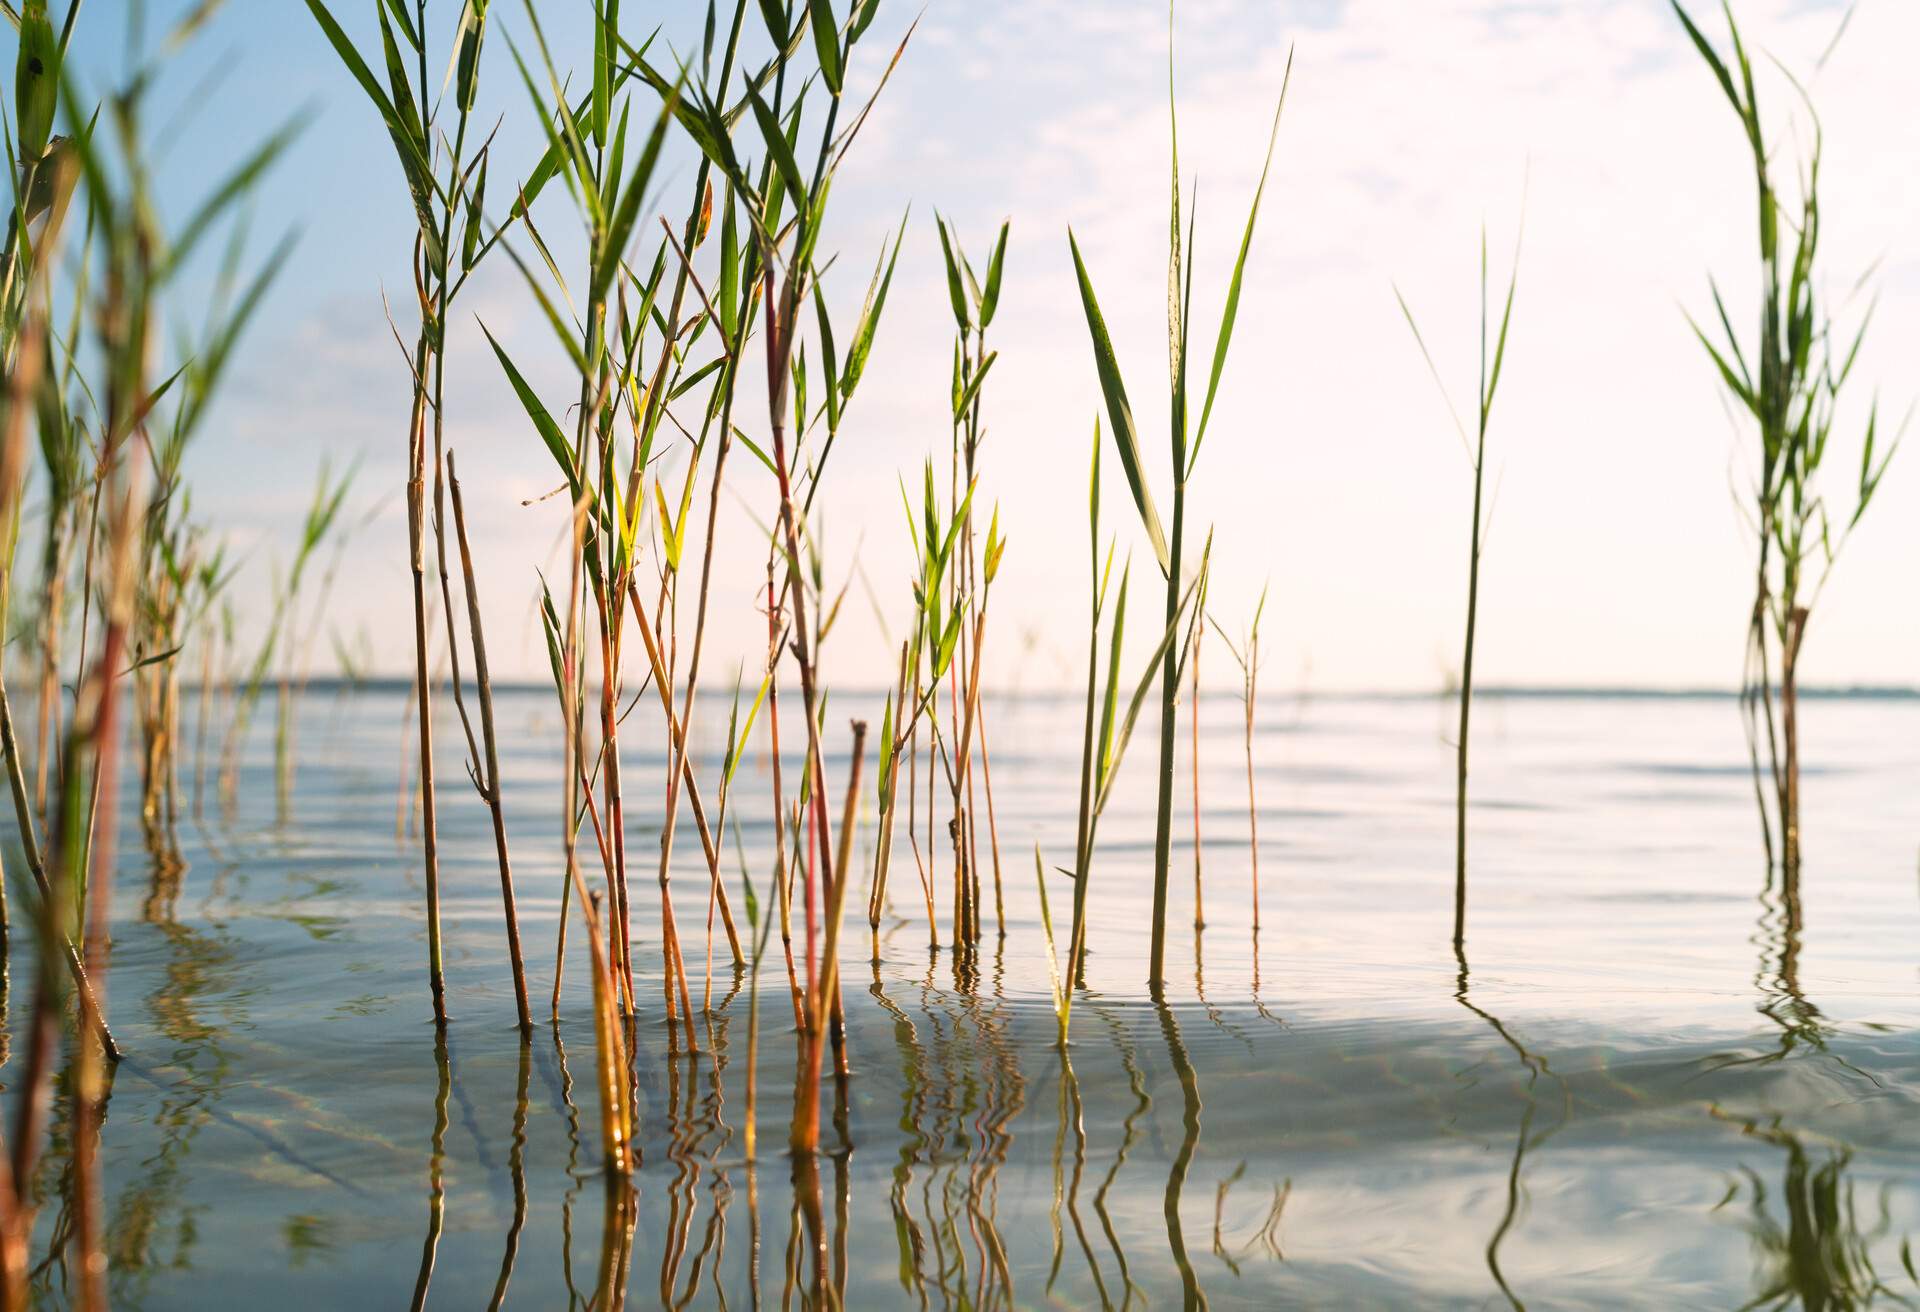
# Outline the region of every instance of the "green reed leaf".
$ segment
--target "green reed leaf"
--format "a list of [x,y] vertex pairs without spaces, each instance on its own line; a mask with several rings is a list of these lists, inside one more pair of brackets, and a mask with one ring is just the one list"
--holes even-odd
[[523,375],[483,323],[481,327],[516,395],[545,445],[565,476],[571,493],[577,500],[581,491],[579,472],[575,466],[573,452],[566,438]]
[[1265,160],[1231,276],[1211,364],[1208,387],[1188,464],[1190,473],[1206,434],[1237,317],[1246,263],[1254,235],[1261,202],[1268,177],[1291,74],[1292,54],[1290,50],[1272,126]]
[[979,307],[979,315],[982,329],[989,326],[996,310],[1000,295],[1005,256],[1010,228],[1010,221],[1004,221],[989,260],[986,280]]
[[945,219],[936,214],[936,224],[941,245],[952,311],[958,328],[963,334],[970,329],[971,323],[966,294],[963,288],[959,265]]
[[839,44],[838,28],[832,12],[830,0],[805,0],[811,25],[817,57],[822,78],[833,96],[838,97],[842,92],[844,74],[843,53]]
[[1133,417],[1107,329],[1096,296],[1074,236],[1069,229],[1069,241],[1095,359],[1096,369],[1106,403],[1115,448],[1148,538],[1163,574],[1170,570],[1170,560],[1164,532],[1145,479]]

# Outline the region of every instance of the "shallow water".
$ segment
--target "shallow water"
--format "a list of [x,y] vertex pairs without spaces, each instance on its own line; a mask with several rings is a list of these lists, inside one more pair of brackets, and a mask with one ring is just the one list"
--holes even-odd
[[[744,1162],[746,990],[721,963],[699,1053],[672,1052],[660,1014],[655,832],[661,736],[637,711],[624,733],[640,991],[640,1161],[629,1244],[596,1164],[592,1034],[576,920],[560,1021],[522,1045],[514,1025],[491,836],[446,732],[441,820],[451,1029],[439,1045],[430,1020],[417,840],[395,838],[404,696],[380,689],[311,695],[301,731],[297,797],[280,816],[264,737],[242,778],[237,814],[181,823],[186,872],[158,877],[135,844],[115,887],[110,1013],[123,1047],[102,1142],[113,1297],[127,1307],[572,1307],[613,1282],[632,1304],[749,1307],[812,1301],[822,1284],[847,1306],[1727,1306],[1845,1307],[1920,1297],[1907,1236],[1920,1227],[1919,700],[1816,699],[1806,709],[1805,866],[1796,891],[1767,878],[1736,706],[1728,698],[1486,697],[1477,704],[1468,948],[1452,951],[1452,800],[1446,705],[1432,698],[1270,698],[1253,746],[1260,806],[1262,934],[1251,935],[1245,779],[1236,699],[1203,700],[1201,790],[1206,929],[1194,932],[1191,792],[1183,728],[1168,991],[1157,1001],[1144,988],[1151,887],[1151,725],[1144,726],[1098,847],[1086,991],[1076,1002],[1069,1063],[1056,1052],[1032,851],[1065,865],[1073,842],[1081,705],[1071,698],[995,702],[991,744],[1006,923],[969,970],[933,953],[903,832],[877,968],[858,907],[850,908],[845,981],[852,1076],[814,1192],[781,1153],[792,1088],[792,1016],[776,937],[763,971],[758,1166]],[[545,1017],[559,904],[557,743],[550,691],[502,694],[507,806],[537,1016]],[[51,1304],[63,1299],[64,1103],[42,1174],[36,1279]],[[764,760],[747,759],[732,804],[757,883],[770,839]],[[674,870],[683,938],[699,941],[706,884],[696,836],[683,823]],[[716,754],[726,707],[703,705],[702,752]],[[815,1205],[827,1247],[820,1276],[805,1237]],[[836,743],[858,699],[839,697],[829,714]],[[1049,886],[1063,919],[1069,881]]]

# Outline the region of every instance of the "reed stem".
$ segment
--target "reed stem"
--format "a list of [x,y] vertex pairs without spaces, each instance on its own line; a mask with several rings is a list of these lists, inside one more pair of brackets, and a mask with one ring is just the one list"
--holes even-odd
[[454,452],[447,451],[447,468],[465,592],[484,747],[483,769],[475,774],[475,785],[489,809],[495,842],[518,1021],[523,1035],[531,1035],[532,1025],[502,802],[493,696],[478,594],[460,486],[454,462]]

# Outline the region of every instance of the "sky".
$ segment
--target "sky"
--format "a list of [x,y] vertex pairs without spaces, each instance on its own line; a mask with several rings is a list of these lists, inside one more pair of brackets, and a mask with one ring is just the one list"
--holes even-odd
[[[1193,336],[1210,343],[1290,54],[1294,69],[1219,402],[1189,493],[1190,524],[1214,534],[1212,611],[1232,633],[1270,586],[1261,638],[1268,688],[1435,689],[1459,666],[1472,488],[1471,464],[1394,296],[1412,305],[1456,407],[1474,404],[1482,232],[1499,282],[1520,250],[1512,337],[1488,441],[1489,522],[1475,669],[1483,684],[1731,687],[1738,679],[1754,552],[1739,504],[1755,457],[1686,318],[1709,313],[1712,274],[1743,331],[1755,315],[1753,183],[1737,121],[1664,0],[1182,0],[1173,31],[1183,181],[1199,186]],[[824,658],[830,683],[881,684],[908,604],[911,556],[896,483],[945,450],[952,327],[933,216],[944,213],[976,254],[1011,220],[978,497],[997,506],[1011,544],[994,593],[986,675],[990,688],[1075,688],[1082,676],[1087,580],[1084,486],[1099,392],[1066,240],[1076,233],[1112,332],[1163,512],[1166,508],[1167,9],[1154,0],[887,0],[848,77],[862,96],[917,16],[905,54],[835,183],[825,246],[842,254],[825,279],[831,304],[850,323],[885,236],[908,215],[898,274],[817,515],[834,587],[859,563],[878,603],[855,581]],[[188,467],[197,509],[248,554],[237,597],[257,624],[322,460],[361,462],[330,623],[382,673],[406,674],[412,646],[403,485],[409,377],[382,308],[405,314],[412,218],[390,143],[298,0],[230,3],[168,74],[164,94],[184,112],[162,179],[174,215],[289,113],[308,126],[253,205],[254,232],[301,234]],[[1822,286],[1851,323],[1877,289],[1877,309],[1829,455],[1829,501],[1849,508],[1867,410],[1876,395],[1889,430],[1920,395],[1920,135],[1907,56],[1920,45],[1920,5],[1863,0],[1826,61],[1845,6],[1813,0],[1734,0],[1748,42],[1805,82],[1824,129]],[[538,501],[559,480],[484,344],[484,322],[558,412],[568,401],[567,367],[512,266],[496,259],[457,303],[449,361],[448,439],[460,458],[495,677],[546,677],[533,603],[538,571],[560,565],[564,504]],[[1919,682],[1920,453],[1896,462],[1819,600],[1801,677],[1822,684]],[[707,668],[761,658],[765,621],[754,605],[774,493],[768,473],[742,458],[729,469]],[[494,0],[482,79],[482,117],[502,116],[495,167],[523,173],[542,143],[505,39],[532,36],[521,0]],[[1783,73],[1762,59],[1762,99],[1784,177],[1811,134]],[[586,0],[543,1],[538,12],[557,63],[586,72]],[[705,6],[628,2],[627,26],[690,52]],[[125,40],[115,5],[90,3],[80,18],[81,61],[99,76],[118,66]],[[1108,449],[1104,525],[1146,581],[1153,564]],[[694,158],[679,146],[660,174],[666,212],[680,216]],[[363,49],[373,49],[373,0],[335,6]],[[431,41],[441,64],[458,4],[430,0]],[[1207,682],[1237,687],[1237,672],[1216,642],[1202,657]],[[1717,41],[1725,22],[1702,0],[1693,9]],[[570,221],[557,190],[542,223]],[[151,31],[182,3],[152,5]]]

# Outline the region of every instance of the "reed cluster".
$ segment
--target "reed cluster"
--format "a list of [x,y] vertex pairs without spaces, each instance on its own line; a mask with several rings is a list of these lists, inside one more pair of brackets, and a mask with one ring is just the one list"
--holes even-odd
[[1758,462],[1751,479],[1748,523],[1754,547],[1754,593],[1747,628],[1741,698],[1768,861],[1794,871],[1800,862],[1798,669],[1811,614],[1842,548],[1868,508],[1899,443],[1898,436],[1877,453],[1878,402],[1869,411],[1851,510],[1831,508],[1821,475],[1842,392],[1852,373],[1871,313],[1848,336],[1835,324],[1822,281],[1819,181],[1823,136],[1805,89],[1794,83],[1812,123],[1811,141],[1798,162],[1798,197],[1783,192],[1776,180],[1776,148],[1767,138],[1750,58],[1729,5],[1723,6],[1732,50],[1731,62],[1720,54],[1677,0],[1673,9],[1738,119],[1754,176],[1760,296],[1755,334],[1744,347],[1716,283],[1711,288],[1717,334],[1695,323],[1695,331],[1729,397],[1758,436]]
[[[438,817],[434,755],[433,678],[429,663],[431,601],[426,540],[429,514],[453,693],[470,752],[471,778],[493,816],[519,1017],[523,1032],[531,1026],[513,898],[504,819],[497,802],[498,781],[481,758],[464,702],[456,615],[448,561],[446,512],[450,454],[445,435],[445,356],[452,304],[499,238],[500,229],[487,227],[484,206],[491,137],[469,146],[488,11],[484,0],[463,4],[451,37],[447,101],[428,73],[429,30],[424,0],[376,5],[384,78],[377,77],[321,0],[308,0],[308,7],[338,56],[375,109],[391,138],[416,218],[411,261],[418,316],[408,363],[411,385],[405,489],[408,512],[408,557],[412,586],[423,871],[426,888],[429,980],[437,1025],[447,1023],[439,902]],[[490,694],[482,684],[483,731],[490,745],[494,739]],[[478,611],[468,609],[469,629],[476,653],[483,649]],[[323,475],[315,510],[329,504]],[[305,541],[311,541],[316,520],[310,514]],[[428,500],[429,451],[431,455],[431,509]],[[280,778],[289,776],[283,749]],[[264,650],[257,671],[272,657]]]
[[[296,129],[289,123],[246,154],[178,224],[164,224],[155,194],[147,110],[169,54],[190,40],[213,6],[197,7],[148,54],[139,50],[125,80],[92,105],[67,64],[81,6],[70,2],[56,19],[47,0],[28,0],[16,14],[15,102],[5,130],[12,192],[0,270],[0,526],[0,616],[7,616],[37,444],[40,461],[37,602],[25,625],[40,667],[37,724],[29,760],[0,668],[0,734],[17,830],[25,931],[34,948],[33,989],[8,1154],[0,1158],[0,1304],[26,1306],[29,1243],[40,1198],[33,1181],[57,1074],[71,1096],[72,1208],[76,1305],[106,1306],[98,1132],[119,1051],[107,1022],[108,919],[115,867],[124,708],[131,692],[140,749],[142,815],[154,859],[176,864],[182,649],[211,642],[210,610],[233,572],[227,553],[193,512],[184,464],[237,344],[289,249],[284,241],[262,260],[248,254],[244,205]],[[182,283],[202,249],[225,234],[225,247],[200,329],[164,364],[162,322],[183,310]]]
[[[1149,482],[1124,381],[1089,273],[1070,230],[1069,242],[1114,445],[1146,535],[1165,580],[1165,620],[1171,630],[1181,609],[1187,492],[1212,415],[1235,326],[1247,257],[1251,248],[1291,74],[1291,54],[1276,108],[1266,156],[1225,294],[1200,419],[1189,435],[1188,333],[1192,315],[1192,250],[1197,194],[1188,204],[1188,231],[1182,236],[1177,119],[1170,41],[1168,73],[1171,174],[1166,302],[1168,310],[1169,396],[1172,519],[1164,530]],[[1178,662],[1163,664],[1152,928],[1148,980],[1154,988],[1164,984],[1176,736],[1181,667]]]
[[[1196,577],[1179,597],[1121,718],[1116,719],[1131,563],[1124,563],[1108,632],[1106,678],[1101,692],[1101,627],[1111,584],[1114,544],[1110,539],[1103,557],[1100,547],[1100,427],[1095,420],[1089,481],[1090,607],[1087,684],[1075,856],[1071,920],[1064,978],[1056,984],[1055,1002],[1062,1048],[1068,1042],[1073,990],[1083,987],[1089,901],[1097,830],[1136,722],[1156,676],[1170,672],[1175,688],[1200,631],[1200,613],[1195,597],[1204,590],[1211,554],[1211,536]],[[1036,863],[1050,963],[1057,959],[1050,913],[1046,913],[1045,876],[1036,849]],[[1173,654],[1183,620],[1191,614],[1179,657]]]
[[[833,183],[910,41],[865,59],[879,0],[713,0],[696,50],[683,57],[627,33],[619,0],[590,0],[591,49],[556,51],[531,0],[500,35],[540,135],[530,160],[502,163],[478,109],[489,0],[429,14],[426,0],[376,0],[377,49],[363,53],[323,0],[306,0],[311,16],[390,138],[411,215],[409,321],[394,326],[409,384],[402,463],[427,964],[444,1135],[452,1016],[441,922],[439,750],[452,733],[493,837],[517,1026],[529,1043],[534,1009],[493,686],[474,545],[503,511],[548,514],[561,566],[523,575],[540,617],[560,728],[559,836],[534,867],[559,893],[547,1016],[559,1041],[570,933],[584,934],[600,1153],[609,1179],[608,1233],[633,1234],[647,976],[640,862],[657,886],[659,997],[671,1064],[715,1049],[715,1014],[748,989],[746,1154],[755,1157],[761,964],[777,927],[796,1045],[789,1148],[816,1270],[826,1269],[819,1178],[823,1124],[847,1125],[846,915],[861,870],[876,998],[893,867],[911,858],[932,966],[944,950],[967,993],[988,931],[1009,934],[984,689],[994,593],[1010,540],[982,488],[1010,221],[970,257],[953,223],[934,216],[953,325],[947,452],[900,486],[912,555],[878,728],[829,716],[837,623],[859,562],[832,558],[822,491],[876,343],[911,214],[887,230],[857,301],[839,296],[827,236]],[[218,784],[230,813],[259,700],[276,689],[275,778],[283,818],[295,797],[299,708],[347,540],[355,475],[323,465],[257,639],[243,652],[232,597],[237,555],[193,509],[188,460],[234,353],[290,248],[250,255],[241,211],[295,131],[273,131],[176,227],[159,220],[141,114],[155,68],[140,68],[94,112],[63,69],[79,6],[21,8],[14,112],[7,122],[14,192],[0,267],[0,628],[13,616],[13,569],[37,484],[28,633],[36,730],[19,733],[0,668],[0,740],[18,832],[36,989],[9,1153],[0,1157],[0,1303],[20,1304],[36,1199],[29,1186],[62,1045],[72,1070],[81,1305],[102,1305],[97,1130],[115,1056],[105,992],[122,714],[131,702],[148,850],[178,866],[184,652],[200,660],[195,809],[219,698],[226,698]],[[1198,752],[1201,643],[1211,624],[1240,669],[1257,984],[1260,842],[1254,747],[1264,590],[1238,642],[1209,611],[1214,541],[1187,498],[1221,387],[1291,75],[1290,58],[1214,332],[1203,390],[1191,380],[1196,193],[1182,190],[1169,53],[1168,482],[1149,469],[1116,352],[1076,236],[1067,234],[1100,394],[1089,467],[1086,677],[1072,863],[1033,854],[1068,1106],[1080,1097],[1066,1058],[1076,994],[1085,992],[1099,831],[1136,726],[1157,690],[1159,728],[1149,986],[1159,1007],[1190,1127],[1164,1205],[1179,1260],[1179,1190],[1198,1135],[1198,1086],[1164,995],[1178,706],[1185,688],[1193,742],[1195,931],[1204,925]],[[1871,418],[1853,512],[1836,533],[1815,480],[1860,337],[1841,342],[1816,295],[1818,137],[1794,208],[1783,209],[1739,31],[1730,65],[1675,6],[1743,124],[1757,179],[1763,296],[1759,344],[1744,348],[1715,290],[1724,344],[1700,332],[1720,376],[1762,436],[1754,522],[1758,556],[1744,701],[1769,850],[1799,861],[1797,663],[1819,586],[1887,470]],[[449,371],[459,298],[478,271],[506,263],[550,335],[525,344],[477,325],[557,483],[554,495],[508,509],[459,479]],[[1483,234],[1477,423],[1457,425],[1474,474],[1456,755],[1454,946],[1465,968],[1469,735],[1483,548],[1487,441],[1518,277],[1490,304]],[[698,760],[700,696],[729,493],[758,521],[752,594],[767,624],[764,660],[738,671],[720,760]],[[1131,559],[1101,520],[1104,457],[1116,457],[1161,582],[1144,667],[1125,669]],[[738,771],[760,731],[768,767],[771,861],[758,887],[741,859],[744,942],[722,860]],[[156,331],[191,259],[225,235],[201,328],[169,360]],[[629,851],[634,812],[660,816],[657,852]],[[1053,877],[1071,880],[1063,946],[1055,940]],[[688,918],[684,860],[695,839],[699,912]],[[628,719],[650,697],[661,717],[657,742]],[[1428,367],[1440,376],[1405,300],[1400,305]],[[870,798],[872,849],[856,842]],[[716,1005],[715,970],[734,986]]]
[[[813,1147],[822,1045],[829,1031],[845,1071],[836,960],[863,752],[860,726],[837,843],[825,765],[821,652],[839,605],[825,587],[821,540],[808,518],[879,325],[899,240],[885,253],[857,318],[837,335],[821,275],[831,262],[818,247],[833,177],[873,103],[845,100],[847,67],[878,6],[868,0],[840,18],[823,3],[757,6],[773,55],[748,67],[745,0],[726,17],[710,9],[699,55],[676,67],[624,35],[617,0],[593,0],[590,86],[574,93],[531,3],[510,52],[546,142],[497,215],[486,203],[491,138],[466,149],[487,5],[466,3],[454,34],[455,93],[440,125],[425,71],[426,6],[388,5],[378,11],[387,79],[378,78],[319,0],[308,5],[391,134],[420,221],[414,254],[422,316],[413,356],[408,488],[415,604],[423,853],[428,901],[429,971],[437,1020],[447,1022],[439,924],[426,534],[432,528],[456,708],[469,746],[469,771],[493,817],[522,1026],[530,1025],[512,897],[491,695],[466,518],[444,429],[446,334],[451,303],[481,260],[497,250],[515,265],[577,382],[568,407],[549,406],[507,346],[487,332],[495,359],[564,482],[565,576],[541,581],[539,600],[563,727],[562,902],[550,1011],[558,1020],[570,903],[577,900],[588,936],[609,1164],[630,1165],[633,1028],[639,1007],[621,724],[650,684],[665,723],[667,760],[657,861],[664,1012],[677,1045],[700,1050],[699,1017],[711,1009],[712,923],[717,915],[734,970],[748,964],[720,866],[729,784],[761,707],[774,748],[775,893],[803,1058],[792,1137],[796,1149]],[[774,475],[767,562],[768,659],[745,729],[731,723],[727,759],[704,795],[692,748],[723,495],[736,443]],[[683,811],[697,830],[705,866],[710,964],[697,996],[673,888],[675,842]],[[699,150],[682,218],[648,237],[656,167],[674,134]],[[463,697],[442,488],[451,488],[481,724],[475,735]],[[799,685],[807,750],[793,810],[779,778],[781,672]],[[556,182],[571,205],[584,265],[569,279],[536,202]],[[747,437],[754,372],[766,379],[766,438]],[[790,909],[805,907],[805,948],[795,964]],[[580,845],[589,834],[601,877],[589,890]],[[638,690],[625,686],[634,637],[644,653]]]

